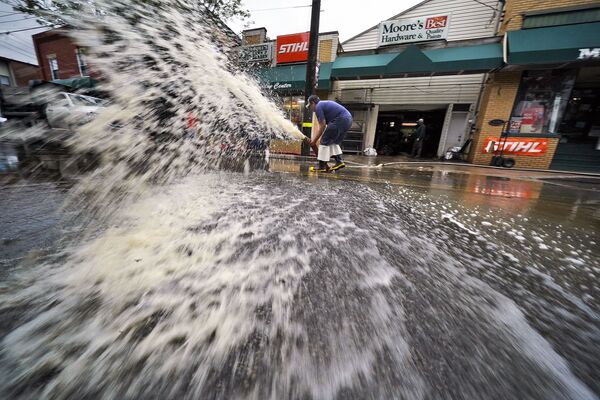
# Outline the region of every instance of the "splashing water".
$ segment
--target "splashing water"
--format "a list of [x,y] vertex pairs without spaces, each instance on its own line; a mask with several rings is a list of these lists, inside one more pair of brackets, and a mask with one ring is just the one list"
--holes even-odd
[[[268,141],[273,138],[298,138],[302,135],[262,93],[257,83],[246,74],[240,71],[232,61],[238,54],[228,46],[232,43],[213,21],[210,15],[193,2],[172,1],[94,1],[94,9],[82,2],[79,13],[62,17],[76,29],[71,35],[77,42],[89,49],[90,64],[101,73],[102,84],[99,88],[111,94],[112,105],[101,112],[93,122],[82,127],[72,143],[82,152],[92,150],[101,155],[106,161],[89,182],[103,181],[101,190],[107,195],[118,188],[131,191],[148,182],[163,183],[201,169],[218,167],[224,158],[237,159],[245,157],[250,140]],[[191,118],[195,126],[192,132],[187,127]],[[95,197],[99,199],[99,189],[94,182]]]
[[[532,255],[525,242],[507,236],[500,242],[464,218],[465,213],[410,190],[324,180],[309,182],[301,178],[263,172],[241,174],[210,170],[224,159],[226,144],[233,158],[245,159],[247,139],[286,136],[294,129],[261,94],[257,85],[228,62],[228,50],[210,24],[181,1],[143,2],[97,2],[99,13],[82,11],[67,20],[79,30],[75,36],[91,49],[91,61],[102,73],[114,102],[72,140],[83,151],[94,150],[103,155],[102,167],[72,189],[71,207],[106,210],[87,222],[87,229],[56,257],[23,270],[0,285],[0,323],[0,394],[7,398],[66,399],[283,399],[359,399],[518,398],[595,399],[598,391],[600,321],[595,300],[584,302],[555,277],[561,254]],[[590,274],[597,282],[599,254],[583,253],[584,244],[572,242],[567,244],[581,253],[581,265],[569,283]],[[185,134],[185,121],[190,111],[199,117],[199,134],[190,138]],[[536,235],[543,238],[556,231],[540,226]],[[121,128],[110,128],[115,119]]]

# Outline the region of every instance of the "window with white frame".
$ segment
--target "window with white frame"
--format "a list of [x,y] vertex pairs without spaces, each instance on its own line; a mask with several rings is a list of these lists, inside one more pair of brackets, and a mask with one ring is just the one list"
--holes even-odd
[[85,55],[84,50],[80,48],[76,49],[76,55],[80,72],[81,76],[88,76],[88,68]]
[[0,75],[0,85],[6,86],[10,86],[11,84],[10,77],[5,75]]
[[55,56],[49,56],[48,59],[51,75],[52,79],[59,79],[59,68],[57,60]]

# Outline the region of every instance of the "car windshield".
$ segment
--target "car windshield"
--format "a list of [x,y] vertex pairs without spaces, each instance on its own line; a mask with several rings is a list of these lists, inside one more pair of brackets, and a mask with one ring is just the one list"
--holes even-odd
[[105,101],[101,99],[88,96],[72,94],[68,94],[73,104],[77,106],[102,106],[104,102]]

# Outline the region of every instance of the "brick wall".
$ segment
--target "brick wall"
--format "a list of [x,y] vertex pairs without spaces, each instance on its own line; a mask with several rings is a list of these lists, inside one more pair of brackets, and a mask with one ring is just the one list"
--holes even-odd
[[540,11],[549,9],[553,9],[565,7],[597,4],[597,1],[591,0],[508,0],[505,7],[505,13],[503,21],[500,27],[499,34],[502,35],[507,31],[522,29],[522,14],[526,12]]
[[48,59],[49,56],[56,56],[59,72],[59,79],[66,79],[81,76],[79,69],[76,53],[77,48],[69,38],[56,31],[49,31],[33,36],[33,39],[39,64],[41,69],[44,80],[52,80],[52,76]]
[[27,86],[30,80],[42,79],[42,74],[40,68],[36,66],[15,61],[11,61],[10,66],[12,70],[15,81],[16,86]]
[[332,52],[332,48],[333,42],[330,38],[326,40],[320,40],[319,43],[319,62],[324,63],[328,63],[333,61]]
[[[480,111],[477,120],[472,149],[469,155],[469,162],[480,165],[489,165],[493,154],[483,152],[483,148],[487,137],[499,138],[502,130],[501,126],[497,127],[489,125],[489,121],[495,119],[508,120],[512,111],[522,74],[519,70],[510,72],[499,72],[491,74],[483,93]],[[516,160],[516,167],[527,168],[548,169],[558,145],[558,139],[548,138],[548,151],[542,156],[509,156]]]
[[255,35],[253,35],[245,36],[243,40],[244,41],[244,45],[253,45],[262,43],[262,39],[261,35],[257,34]]
[[521,71],[515,72],[498,72],[491,74],[485,86],[481,102],[481,107],[477,118],[476,129],[473,139],[472,149],[469,157],[469,161],[481,165],[488,165],[491,160],[491,155],[482,152],[484,140],[489,136],[499,137],[501,133],[502,127],[489,126],[488,121],[495,119],[501,119],[505,120],[509,118],[513,107],[521,77]]

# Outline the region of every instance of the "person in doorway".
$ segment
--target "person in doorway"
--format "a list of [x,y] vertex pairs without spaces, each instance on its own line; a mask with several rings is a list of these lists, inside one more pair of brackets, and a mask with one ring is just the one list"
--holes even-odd
[[416,157],[421,158],[423,147],[423,143],[426,137],[426,126],[423,119],[419,119],[417,122],[417,126],[415,134],[415,139],[412,146],[411,157]]
[[[309,143],[313,148],[321,139],[318,149],[318,165],[314,170],[318,172],[326,172],[332,170],[337,170],[345,167],[342,156],[341,144],[347,132],[350,128],[352,124],[352,116],[348,110],[334,101],[321,101],[317,95],[311,95],[308,99],[308,103],[306,107],[316,114],[318,122],[318,126],[316,134]],[[330,168],[328,163],[331,157],[335,157],[335,165]]]

